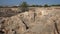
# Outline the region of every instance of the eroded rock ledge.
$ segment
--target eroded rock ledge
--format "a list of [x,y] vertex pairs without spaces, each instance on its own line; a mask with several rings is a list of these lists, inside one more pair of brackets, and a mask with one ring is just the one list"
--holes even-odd
[[1,32],[5,34],[60,34],[60,11],[58,10],[48,10],[44,9],[46,10],[42,9],[43,10],[38,9],[36,10],[31,10],[28,12],[21,13],[17,15],[7,18],[6,18],[2,21],[0,23],[0,31],[1,29],[0,33]]

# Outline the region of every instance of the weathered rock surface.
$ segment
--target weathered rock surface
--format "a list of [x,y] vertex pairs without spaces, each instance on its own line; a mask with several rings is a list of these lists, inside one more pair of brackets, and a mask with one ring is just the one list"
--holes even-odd
[[10,17],[15,15],[19,13],[21,12],[15,10],[14,12],[15,7],[12,11],[12,8],[0,8],[0,17]]
[[31,10],[28,12],[21,13],[17,15],[7,18],[5,20],[2,25],[3,29],[1,30],[6,34],[60,34],[60,10],[55,10],[53,9],[49,10],[45,9],[38,9],[36,10]]

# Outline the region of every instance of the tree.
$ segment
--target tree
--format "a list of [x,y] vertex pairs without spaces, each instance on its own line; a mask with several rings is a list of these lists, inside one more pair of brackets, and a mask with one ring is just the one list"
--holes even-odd
[[60,4],[52,4],[54,5],[50,5],[53,6],[60,6]]
[[1,9],[3,6],[0,6]]
[[40,5],[31,5],[31,7],[40,7]]
[[44,7],[49,7],[48,4],[45,4]]
[[27,2],[23,2],[20,6],[21,10],[21,12],[29,11],[28,10],[28,6]]
[[35,5],[31,5],[31,7],[35,7]]

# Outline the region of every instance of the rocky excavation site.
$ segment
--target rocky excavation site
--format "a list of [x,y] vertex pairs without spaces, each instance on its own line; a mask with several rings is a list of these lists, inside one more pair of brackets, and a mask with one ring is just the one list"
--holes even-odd
[[[21,12],[21,14],[18,10],[14,10],[16,11],[6,8],[0,8],[0,34],[60,34],[60,7],[32,7],[28,10],[30,11]],[[13,9],[14,9],[14,8],[13,7]]]

